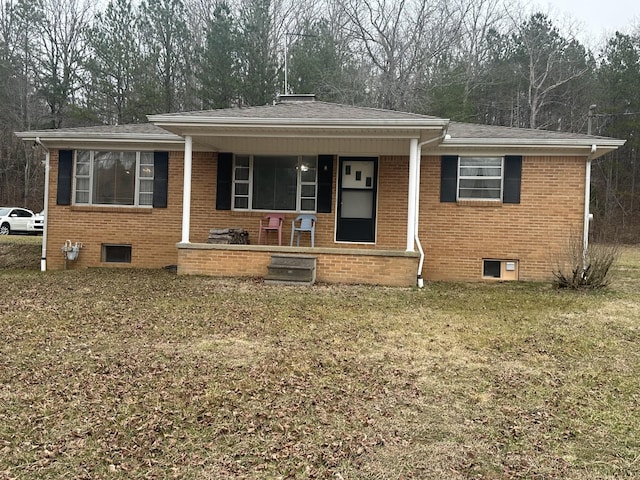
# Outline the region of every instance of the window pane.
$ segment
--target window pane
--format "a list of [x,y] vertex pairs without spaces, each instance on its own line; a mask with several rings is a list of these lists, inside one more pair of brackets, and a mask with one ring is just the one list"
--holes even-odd
[[89,163],[79,163],[79,161],[76,165],[76,175],[88,176],[90,174]]
[[463,167],[469,166],[486,167],[501,167],[502,163],[502,159],[499,157],[460,157],[460,166]]
[[464,199],[495,199],[499,200],[501,198],[502,178],[502,157],[460,157],[459,177],[459,198]]
[[297,176],[297,167],[298,161],[297,157],[278,157],[254,156],[253,179],[253,208],[258,209],[283,210],[295,210],[296,206]]
[[501,185],[501,179],[460,179],[460,188],[491,189],[495,189],[499,190]]
[[154,166],[152,165],[142,165],[141,163],[140,170],[140,177],[143,178],[148,178],[153,179],[154,175]]
[[235,171],[235,179],[241,181],[245,181],[249,180],[249,168],[242,168],[237,167]]
[[500,261],[486,260],[483,263],[483,276],[486,277],[500,278],[501,263]]
[[131,263],[131,257],[132,249],[131,245],[102,245],[102,261],[110,263]]
[[471,189],[460,189],[460,198],[465,199],[500,199],[500,191],[491,190]]
[[91,151],[76,151],[76,162],[75,169],[76,173],[75,184],[75,202],[77,203],[88,204],[90,200],[89,196],[90,182],[90,167]]
[[152,205],[153,201],[153,194],[151,193],[141,193],[139,197],[139,205],[143,205],[147,206],[148,205]]
[[372,190],[363,189],[358,190],[343,190],[342,195],[341,218],[352,218],[369,219],[373,218],[374,197]]
[[459,194],[460,198],[485,199],[500,199],[501,195],[501,179],[460,179],[460,190]]
[[249,184],[247,183],[236,183],[235,186],[235,195],[238,195],[245,196],[249,194]]
[[154,165],[154,152],[145,151],[147,152],[142,151],[144,152],[140,152],[140,164],[143,165]]
[[153,193],[153,181],[151,180],[145,179],[141,179],[140,182],[140,193]]
[[135,183],[135,174],[136,152],[94,152],[93,187],[93,203],[100,204],[107,204],[130,205],[134,205]]
[[79,169],[82,167],[83,171],[85,166],[88,167],[90,160],[90,151],[82,151],[78,150],[76,153],[76,174],[88,174],[89,172],[87,168],[86,173],[80,173]]
[[316,183],[316,172],[317,158],[309,156],[302,157],[301,170],[301,181],[303,182]]
[[236,156],[235,161],[236,167],[244,167],[249,168],[249,156]]
[[236,197],[234,203],[234,208],[241,209],[247,209],[248,207],[248,197]]
[[479,167],[478,168],[472,167],[460,167],[460,176],[488,176],[501,177],[501,168],[497,168]]
[[89,192],[87,191],[78,191],[77,190],[75,199],[76,203],[89,203]]
[[316,188],[315,185],[302,185],[301,190],[301,196],[304,197],[315,197],[315,192]]
[[315,211],[316,207],[315,206],[315,199],[302,199],[301,202],[301,210],[304,211]]
[[82,177],[80,178],[76,178],[76,190],[79,191],[84,191],[88,192],[89,190],[90,181],[89,177]]

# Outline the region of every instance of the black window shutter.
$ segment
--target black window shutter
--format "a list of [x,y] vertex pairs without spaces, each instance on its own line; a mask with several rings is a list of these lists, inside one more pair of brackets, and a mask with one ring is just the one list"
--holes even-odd
[[516,204],[520,203],[521,180],[522,162],[522,156],[506,156],[505,159],[504,185],[503,198],[503,203],[509,203]]
[[231,210],[233,172],[233,153],[218,153],[217,166],[217,184],[216,207],[217,210]]
[[331,213],[332,199],[333,171],[334,157],[333,155],[318,155],[318,170],[317,179],[318,183],[317,194],[317,213]]
[[57,194],[57,205],[70,205],[71,203],[73,162],[73,150],[59,150],[58,169]]
[[169,155],[168,152],[154,152],[154,174],[153,197],[153,208],[167,208],[168,200],[168,159]]
[[440,198],[440,202],[456,202],[457,198],[457,191],[458,156],[442,156],[441,161],[441,175]]

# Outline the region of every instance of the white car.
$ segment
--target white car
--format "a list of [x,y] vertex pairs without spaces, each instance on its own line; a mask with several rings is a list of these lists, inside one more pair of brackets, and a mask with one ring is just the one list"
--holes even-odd
[[35,234],[42,233],[44,228],[44,218],[42,214],[35,214],[31,211],[27,209],[15,207],[0,207],[0,235],[6,235],[17,232],[24,233]]

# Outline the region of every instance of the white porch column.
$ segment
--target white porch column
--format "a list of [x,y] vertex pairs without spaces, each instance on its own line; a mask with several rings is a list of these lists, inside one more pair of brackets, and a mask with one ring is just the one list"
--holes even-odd
[[414,247],[415,243],[415,229],[417,209],[417,183],[419,163],[418,144],[418,138],[410,139],[409,171],[408,192],[407,230],[407,238],[406,251],[411,252],[415,251]]
[[185,136],[184,163],[183,190],[183,203],[182,226],[182,243],[190,243],[190,221],[191,199],[192,158],[192,136]]

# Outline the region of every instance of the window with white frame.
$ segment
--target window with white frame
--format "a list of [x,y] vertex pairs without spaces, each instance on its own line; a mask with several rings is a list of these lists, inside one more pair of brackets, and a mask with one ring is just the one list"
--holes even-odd
[[502,196],[503,176],[503,157],[460,157],[458,167],[458,199],[465,200],[501,200]]
[[317,184],[317,156],[279,156],[257,155],[236,155],[234,166],[233,205],[235,209],[281,211],[305,211],[316,212]]
[[75,160],[75,175],[74,202],[78,204],[99,205],[148,206],[153,205],[154,163],[154,152],[114,151],[85,151],[77,150]]

